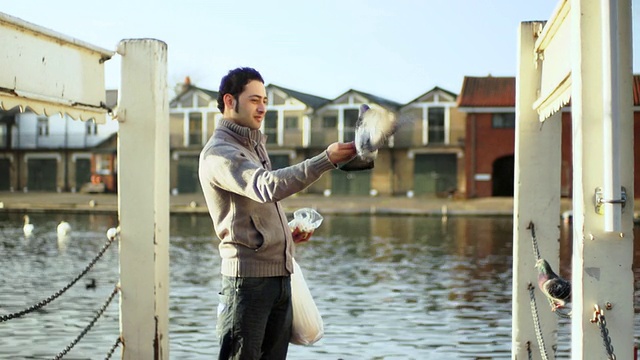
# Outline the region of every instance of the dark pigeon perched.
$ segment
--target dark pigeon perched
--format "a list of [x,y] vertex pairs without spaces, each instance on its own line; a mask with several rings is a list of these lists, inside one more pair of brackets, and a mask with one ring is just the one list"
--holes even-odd
[[538,269],[538,286],[548,299],[551,304],[552,311],[562,308],[571,301],[571,283],[568,281],[560,277],[553,271],[548,262],[544,259],[539,259],[536,263],[535,267]]

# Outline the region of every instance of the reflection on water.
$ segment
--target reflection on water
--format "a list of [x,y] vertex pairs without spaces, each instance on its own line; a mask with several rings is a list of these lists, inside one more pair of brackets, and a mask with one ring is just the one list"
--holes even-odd
[[[325,220],[310,242],[298,246],[296,256],[324,319],[325,335],[314,347],[290,346],[290,359],[472,359],[479,358],[510,359],[511,333],[511,293],[512,221],[510,217],[451,217],[446,221],[432,217],[380,216],[325,216]],[[22,214],[0,214],[0,248],[3,258],[0,270],[0,315],[19,311],[49,296],[75,277],[106,242],[106,229],[117,225],[115,215],[32,214],[30,219],[36,226],[33,238],[25,239],[22,230]],[[177,215],[171,217],[170,353],[172,359],[212,359],[217,352],[215,321],[219,280],[219,263],[216,240],[209,217],[202,215]],[[73,340],[86,325],[111,292],[118,276],[118,249],[113,245],[88,275],[61,297],[35,313],[0,324],[0,358],[51,358]],[[118,336],[118,305],[116,300],[92,329],[66,358],[93,359],[103,358]],[[569,324],[564,322],[560,325],[558,358],[569,358]],[[563,230],[561,242],[562,272],[570,271],[570,231]],[[58,241],[54,226],[63,218],[75,227],[69,239]],[[95,290],[84,285],[91,279],[97,280]]]

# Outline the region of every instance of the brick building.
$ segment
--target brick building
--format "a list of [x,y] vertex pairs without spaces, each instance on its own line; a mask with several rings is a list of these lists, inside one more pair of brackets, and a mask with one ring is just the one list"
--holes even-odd
[[[515,97],[516,81],[515,77],[489,77],[465,77],[458,100],[458,110],[466,114],[465,163],[467,197],[513,196],[515,129]],[[562,154],[561,195],[569,198],[572,194],[572,153],[571,110],[570,104],[562,109]],[[633,87],[634,145],[634,168],[640,168],[640,75],[634,75]],[[636,173],[633,187],[640,188],[640,175]]]

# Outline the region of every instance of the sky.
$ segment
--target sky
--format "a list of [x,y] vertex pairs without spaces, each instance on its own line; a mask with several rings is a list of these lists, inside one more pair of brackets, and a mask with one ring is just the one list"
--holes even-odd
[[[114,50],[122,39],[151,38],[166,42],[168,51],[168,84],[171,96],[176,85],[189,76],[193,85],[216,91],[221,78],[231,69],[242,66],[250,66],[260,71],[266,83],[332,99],[351,89],[368,93],[401,103],[408,103],[436,86],[455,93],[460,92],[464,76],[516,76],[517,32],[520,22],[549,20],[559,0],[338,0],[309,1],[301,0],[173,0],[112,0],[104,2],[81,0],[22,0],[2,2],[1,12],[109,50]],[[634,73],[640,73],[640,0],[632,0]],[[118,88],[120,81],[120,61],[117,56],[105,63],[105,84],[108,89]]]

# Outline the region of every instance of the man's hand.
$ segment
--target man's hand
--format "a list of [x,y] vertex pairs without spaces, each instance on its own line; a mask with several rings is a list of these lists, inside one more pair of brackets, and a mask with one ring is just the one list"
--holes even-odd
[[292,235],[294,243],[300,243],[308,241],[313,233],[313,231],[309,232],[302,231],[298,228],[296,228],[292,231]]
[[346,162],[354,158],[357,154],[355,144],[354,142],[342,143],[336,142],[328,146],[327,152],[329,159],[333,164],[337,164],[341,163]]

